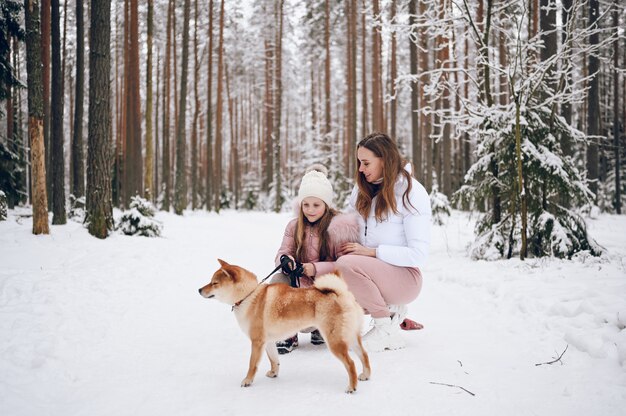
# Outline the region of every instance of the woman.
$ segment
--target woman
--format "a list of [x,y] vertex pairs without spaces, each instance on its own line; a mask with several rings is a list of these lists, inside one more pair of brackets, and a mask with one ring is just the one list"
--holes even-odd
[[373,133],[360,141],[357,147],[357,164],[356,183],[350,198],[350,207],[360,214],[360,243],[347,243],[342,246],[341,254],[336,263],[337,267],[361,306],[372,316],[373,328],[362,338],[367,351],[378,351],[401,348],[405,345],[399,333],[401,323],[406,313],[406,305],[418,297],[422,284],[421,268],[427,259],[430,240],[431,208],[429,195],[421,184],[411,176],[410,164],[403,160],[395,142],[384,133]]

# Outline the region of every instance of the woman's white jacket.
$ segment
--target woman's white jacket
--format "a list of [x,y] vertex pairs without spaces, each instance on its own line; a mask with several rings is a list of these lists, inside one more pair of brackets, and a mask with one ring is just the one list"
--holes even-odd
[[[390,212],[382,222],[377,222],[375,218],[375,205],[378,199],[378,195],[374,198],[369,216],[365,219],[359,215],[360,242],[364,247],[376,248],[376,257],[392,265],[407,267],[423,267],[427,259],[430,245],[431,213],[430,199],[426,190],[415,178],[411,177],[412,187],[409,197],[410,205],[405,206],[403,199],[403,194],[407,187],[407,182],[403,175],[400,175],[396,182],[394,190],[398,212],[397,214]],[[355,185],[350,196],[349,204],[351,209],[355,210],[359,186]],[[405,170],[410,171],[409,167]]]

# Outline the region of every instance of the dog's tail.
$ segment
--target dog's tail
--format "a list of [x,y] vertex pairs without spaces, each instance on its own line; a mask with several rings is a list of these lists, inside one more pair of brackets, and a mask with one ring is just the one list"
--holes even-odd
[[329,273],[315,278],[314,285],[317,289],[325,293],[332,292],[336,293],[337,295],[341,295],[346,293],[350,293],[347,285],[343,278],[339,274],[335,272],[336,273]]

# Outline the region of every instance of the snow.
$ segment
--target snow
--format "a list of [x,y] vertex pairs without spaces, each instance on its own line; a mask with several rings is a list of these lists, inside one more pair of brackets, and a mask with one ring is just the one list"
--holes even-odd
[[[433,228],[431,257],[424,271],[424,288],[418,299],[409,306],[409,316],[426,326],[423,331],[403,332],[407,349],[370,354],[373,371],[371,380],[359,383],[357,394],[346,395],[347,376],[340,362],[323,346],[311,346],[307,334],[301,335],[301,347],[281,359],[281,373],[276,380],[263,376],[270,366],[264,355],[254,384],[246,389],[239,387],[248,366],[249,342],[238,327],[229,306],[199,297],[197,289],[208,282],[218,266],[217,257],[253,270],[261,280],[270,272],[289,214],[224,212],[220,213],[186,212],[183,217],[160,212],[155,218],[164,224],[162,238],[129,237],[118,233],[105,240],[93,239],[79,223],[52,227],[50,236],[31,235],[32,222],[24,210],[10,210],[8,220],[0,223],[0,411],[2,415],[219,415],[330,414],[391,415],[414,414],[439,415],[623,415],[626,397],[626,216],[603,215],[587,220],[591,235],[607,249],[601,257],[578,255],[572,261],[553,259],[471,261],[465,251],[473,236],[474,219],[456,210],[443,226]],[[559,363],[540,365],[558,357],[568,347]]]

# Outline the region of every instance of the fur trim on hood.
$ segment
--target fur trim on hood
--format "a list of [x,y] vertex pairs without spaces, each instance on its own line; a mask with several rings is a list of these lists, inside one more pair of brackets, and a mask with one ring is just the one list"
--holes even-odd
[[328,232],[330,239],[335,246],[339,247],[343,244],[349,242],[359,242],[359,232],[358,215],[353,212],[351,213],[338,213],[331,221],[328,228]]

